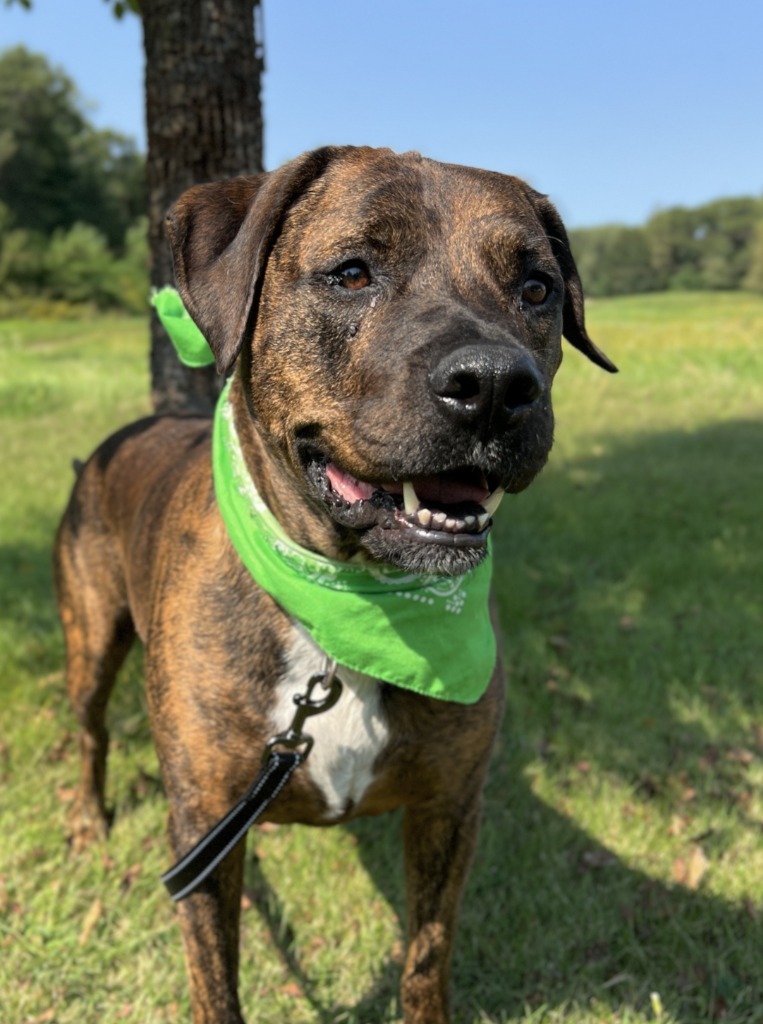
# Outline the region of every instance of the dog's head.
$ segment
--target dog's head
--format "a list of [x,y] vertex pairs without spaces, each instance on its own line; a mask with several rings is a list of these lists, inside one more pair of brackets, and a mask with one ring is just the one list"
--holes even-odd
[[562,223],[550,201],[516,178],[385,150],[347,147],[316,150],[269,174],[195,187],[184,194],[167,216],[178,288],[189,312],[207,338],[222,374],[237,362],[255,428],[304,499],[319,509],[332,528],[376,559],[414,571],[457,574],[477,565],[484,555],[493,514],[503,493],[523,490],[543,467],[552,444],[551,382],[561,362],[561,335],[601,367],[616,369],[585,333],[582,288]]

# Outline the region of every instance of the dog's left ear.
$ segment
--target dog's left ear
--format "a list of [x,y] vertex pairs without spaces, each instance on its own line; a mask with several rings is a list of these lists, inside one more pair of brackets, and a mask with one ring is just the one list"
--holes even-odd
[[563,336],[575,347],[583,353],[595,364],[612,373],[618,372],[617,368],[589,337],[585,325],[583,287],[571,251],[568,237],[561,218],[553,205],[547,197],[533,190],[529,190],[531,201],[541,221],[562,274],[565,286],[565,297],[563,309]]
[[261,283],[268,256],[275,242],[288,209],[341,151],[340,147],[325,147],[305,154],[273,172],[192,187],[184,193],[167,214],[165,227],[172,251],[177,287],[186,309],[204,335],[214,354],[218,373],[227,374],[232,368],[246,338],[253,328]]

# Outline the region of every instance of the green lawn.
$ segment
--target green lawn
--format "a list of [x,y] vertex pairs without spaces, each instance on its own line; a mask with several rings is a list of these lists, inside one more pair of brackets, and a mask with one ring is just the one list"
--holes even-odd
[[[611,378],[568,347],[556,389],[557,441],[549,468],[527,493],[502,505],[497,541],[497,579],[509,668],[509,711],[491,775],[482,840],[464,904],[454,969],[457,1019],[464,1022],[763,1023],[763,624],[761,620],[763,529],[763,299],[741,294],[672,295],[592,302],[590,332],[622,370]],[[74,858],[66,845],[66,815],[78,771],[74,724],[64,693],[63,648],[50,592],[50,542],[72,479],[71,458],[85,456],[105,433],[147,410],[147,333],[142,320],[103,319],[54,323],[0,321],[0,441],[3,458],[0,516],[0,1017],[3,1024],[152,1024],[189,1018],[176,912],[157,879],[170,862],[164,838],[165,805],[147,726],[139,655],[132,656],[113,699],[109,795],[117,816],[109,842]],[[388,817],[334,830],[272,829],[253,834],[244,918],[241,996],[251,1024],[396,1021],[403,897],[397,821]]]

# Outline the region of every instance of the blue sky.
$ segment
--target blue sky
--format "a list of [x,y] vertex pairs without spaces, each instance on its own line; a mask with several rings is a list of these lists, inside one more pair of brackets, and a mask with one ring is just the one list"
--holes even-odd
[[[325,143],[388,145],[397,150],[417,149],[428,156],[518,174],[552,197],[570,226],[641,222],[656,209],[677,204],[694,205],[722,195],[763,194],[763,2],[759,0],[637,0],[548,0],[544,5],[517,0],[389,0],[350,4],[311,0],[263,0],[267,70],[264,82],[266,167],[271,168],[306,149]],[[34,11],[0,7],[0,48],[22,43],[63,67],[76,81],[94,123],[114,128],[144,143],[141,29],[134,16],[117,23],[103,0],[34,0]]]

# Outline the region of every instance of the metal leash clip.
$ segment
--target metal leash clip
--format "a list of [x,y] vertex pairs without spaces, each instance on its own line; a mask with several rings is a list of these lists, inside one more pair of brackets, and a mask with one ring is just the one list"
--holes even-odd
[[[285,732],[270,738],[267,742],[263,752],[262,762],[265,764],[274,748],[278,746],[293,750],[304,745],[300,760],[305,760],[309,754],[314,742],[313,737],[302,733],[302,728],[307,718],[323,713],[335,705],[342,693],[342,682],[336,677],[337,663],[333,660],[329,660],[324,671],[310,676],[305,693],[296,694],[293,699],[297,706],[297,710],[289,727]],[[311,695],[318,685],[329,692],[321,699],[314,700]]]

